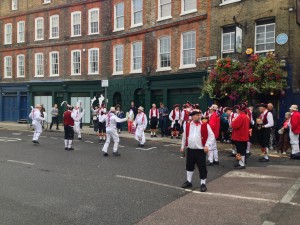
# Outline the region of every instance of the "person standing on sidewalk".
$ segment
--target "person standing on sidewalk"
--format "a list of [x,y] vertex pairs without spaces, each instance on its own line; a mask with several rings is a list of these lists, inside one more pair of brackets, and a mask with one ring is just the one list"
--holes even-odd
[[258,160],[261,162],[269,162],[269,157],[268,155],[269,151],[270,135],[272,126],[273,128],[274,123],[272,113],[269,112],[267,108],[267,104],[262,103],[257,107],[259,107],[260,117],[256,119],[257,131],[257,137],[259,144],[260,144],[262,153],[263,153],[263,157]]
[[132,109],[130,109],[129,112],[126,113],[126,116],[128,119],[127,123],[128,127],[128,133],[131,134],[132,132],[132,128],[134,120],[134,113]]
[[206,160],[206,155],[209,150],[209,146],[213,144],[215,138],[213,132],[208,123],[200,122],[200,112],[196,111],[189,113],[193,121],[186,123],[186,128],[183,134],[182,139],[182,143],[180,151],[182,153],[184,152],[184,148],[187,147],[186,166],[187,177],[187,181],[182,185],[182,188],[192,188],[192,178],[196,164],[198,168],[200,176],[200,191],[204,193],[207,189],[206,184],[207,175]]
[[160,108],[158,109],[159,111],[159,122],[161,129],[161,135],[162,137],[167,136],[168,132],[167,131],[168,117],[168,113],[169,113],[167,108],[166,108],[162,102],[160,102]]
[[208,161],[207,165],[209,166],[214,165],[214,164],[219,165],[218,154],[217,143],[216,141],[219,136],[220,130],[220,117],[217,112],[218,108],[219,107],[215,104],[213,104],[210,108],[210,113],[209,122],[208,122],[210,126],[213,131],[215,138],[215,139],[210,147],[209,152]]
[[58,115],[58,108],[57,104],[54,104],[54,105],[51,111],[52,119],[52,121],[50,125],[50,130],[51,130],[54,123],[55,121],[56,125],[56,130],[59,130],[59,126]]
[[64,133],[64,140],[65,150],[66,150],[70,151],[75,149],[72,147],[72,143],[74,138],[74,128],[73,130],[74,125],[74,121],[75,115],[73,109],[74,108],[70,105],[67,105],[67,109],[64,113],[63,115]]
[[145,133],[144,132],[147,126],[147,117],[144,112],[144,109],[141,105],[138,109],[138,113],[135,119],[135,123],[134,121],[136,127],[135,138],[139,143],[139,146],[144,147],[145,141],[146,141],[145,137]]
[[39,142],[38,140],[42,132],[42,126],[41,122],[46,119],[43,117],[42,116],[41,112],[42,106],[40,104],[36,104],[36,107],[32,109],[31,114],[30,112],[29,117],[32,121],[32,125],[34,129],[34,132],[32,142],[36,144],[39,144]]
[[290,110],[291,114],[290,125],[290,135],[289,133],[290,138],[290,142],[292,150],[292,152],[290,156],[291,159],[300,159],[299,144],[300,125],[300,114],[298,111],[298,106],[296,105],[291,105]]
[[156,103],[155,105],[153,102],[152,107],[149,111],[150,128],[151,134],[151,138],[153,137],[157,137],[156,133],[159,119],[159,112],[157,108],[156,107]]
[[115,107],[111,107],[106,117],[106,140],[104,145],[102,149],[103,153],[103,156],[106,157],[108,156],[108,153],[107,153],[111,138],[112,138],[114,142],[113,150],[113,154],[114,156],[118,156],[122,155],[118,152],[119,138],[119,137],[117,129],[117,123],[121,123],[127,121],[127,118],[118,118],[115,113],[116,113],[116,111]]
[[286,155],[287,153],[287,151],[290,145],[289,130],[289,126],[291,114],[290,112],[286,112],[285,115],[285,120],[282,125],[282,126],[278,131],[279,135],[278,152],[279,153]]
[[99,108],[96,104],[95,109],[92,105],[91,107],[92,115],[93,126],[95,134],[97,134],[98,130],[98,118]]
[[175,138],[174,137],[174,136],[178,139],[180,139],[180,124],[181,112],[179,108],[180,105],[179,104],[175,104],[173,107],[173,109],[169,115],[169,119],[170,119],[172,123],[171,124],[172,131],[171,135],[171,139]]
[[247,109],[245,105],[239,105],[235,107],[236,109],[237,115],[233,120],[231,125],[232,127],[232,137],[231,137],[235,144],[237,152],[236,157],[238,161],[238,163],[234,165],[234,169],[245,169],[245,159],[247,147],[247,143],[249,140],[249,132],[250,120],[248,116],[247,114],[246,116],[245,110]]
[[271,129],[270,136],[270,142],[269,147],[271,151],[275,148],[277,143],[276,138],[275,131],[277,127],[277,123],[278,117],[277,119],[277,114],[272,103],[268,103],[268,108],[267,108],[269,112],[270,113],[272,114],[274,123],[273,127],[269,128]]

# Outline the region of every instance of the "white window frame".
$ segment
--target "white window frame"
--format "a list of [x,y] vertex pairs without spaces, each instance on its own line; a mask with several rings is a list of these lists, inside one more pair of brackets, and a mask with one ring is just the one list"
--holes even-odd
[[[275,51],[276,43],[276,23],[274,22],[270,23],[268,23],[261,25],[255,25],[255,36],[254,41],[255,51],[253,52],[258,53],[264,53],[272,51]],[[255,50],[257,49],[257,27],[262,27],[264,26],[265,27],[269,25],[274,25],[274,49],[271,49],[259,51]],[[266,45],[266,42],[265,43]]]
[[[72,50],[71,53],[71,75],[74,76],[81,75],[81,65],[82,63],[81,50],[75,49],[77,50]],[[79,72],[77,73],[74,72],[75,67],[74,66],[74,53],[79,53]],[[76,63],[78,63],[77,61]]]
[[[25,21],[19,21],[17,24],[17,43],[24,43],[25,41]],[[22,24],[23,24],[23,30],[20,29]]]
[[44,0],[43,4],[47,4],[51,3],[51,0]]
[[[113,53],[113,74],[111,75],[122,75],[124,72],[124,45],[122,44],[118,44],[120,45],[115,45],[113,49],[114,50]],[[122,46],[122,48],[123,54],[122,59],[118,59],[121,60],[122,60],[122,66],[123,70],[121,71],[117,71],[116,68],[117,65],[116,60],[117,62],[116,54],[117,56],[116,51],[118,47],[119,47]]]
[[[25,55],[23,54],[19,54],[21,55],[17,55],[17,77],[19,78],[23,78],[25,77]],[[24,74],[21,74],[20,65],[21,67],[20,62],[21,62],[20,60],[21,56],[23,59],[23,72]]]
[[[124,30],[125,17],[124,13],[125,9],[124,6],[124,2],[120,2],[114,5],[114,32]],[[117,5],[121,5],[119,4],[123,4],[123,16],[118,16],[120,17],[117,16]],[[118,18],[119,18],[120,18],[123,17],[123,27],[118,28],[117,25]]]
[[131,28],[140,27],[138,26],[143,26],[143,0],[138,0],[142,2],[142,11],[141,9],[142,13],[142,22],[140,23],[136,23],[135,25],[134,20],[134,16],[135,12],[133,11],[134,9],[133,4],[134,6],[134,1],[137,1],[135,0],[131,0]]
[[[130,73],[142,73],[143,59],[143,42],[141,41],[135,41],[137,42],[133,42],[131,45],[131,61],[130,59],[131,65],[131,69]],[[134,63],[133,52],[133,48],[134,44],[137,44],[135,43],[140,43],[141,45],[141,68],[139,69],[134,69]]]
[[[100,19],[99,21],[100,16],[100,12],[99,8],[93,8],[88,11],[89,19],[88,25],[89,35],[99,34],[100,33],[99,30]],[[92,28],[91,24],[92,22],[92,18],[91,16],[93,12],[97,12],[98,17],[97,18],[97,32],[92,32]]]
[[[44,18],[42,17],[37,17],[39,18],[35,18],[35,41],[45,40],[44,39]],[[37,25],[38,27],[38,21],[41,20],[42,22],[42,37],[40,38],[38,38],[38,30]]]
[[18,0],[12,0],[11,3],[11,10],[13,11],[18,10]]
[[[77,37],[82,35],[82,21],[81,12],[79,11],[74,11],[76,12],[72,12],[71,15],[71,37]],[[80,27],[80,34],[78,34],[74,35],[74,24],[75,26],[73,18],[75,14],[79,14],[80,18],[80,25],[79,23]]]
[[[57,51],[53,51],[49,53],[49,63],[50,61],[49,66],[49,72],[50,76],[54,77],[59,76],[59,52]],[[53,54],[57,54],[58,63],[57,61],[58,69],[57,68],[58,72],[57,74],[53,74],[52,71],[52,56]]]
[[[236,37],[235,32],[226,32],[224,33],[222,29],[222,36],[221,34],[222,39],[221,44],[221,52],[222,54],[227,53],[231,53],[235,52],[235,47]],[[233,49],[225,50],[223,49],[224,45],[224,35],[229,35],[230,37],[230,45],[232,44],[232,40],[234,44],[234,45]],[[232,38],[232,34],[234,34],[233,40],[232,39],[231,36]]]
[[[52,15],[51,17],[50,15],[49,22],[50,23],[49,26],[50,24],[49,30],[50,36],[49,34],[49,39],[58,39],[59,37],[59,15]],[[57,27],[58,31],[57,32],[57,36],[53,36],[53,30],[51,29],[55,28],[53,25],[53,19],[56,19],[57,17],[57,24],[58,22]]]
[[222,3],[218,5],[220,5],[221,6],[233,3],[239,2],[242,0],[222,0]]
[[[180,53],[180,68],[178,69],[194,68],[196,67],[196,57],[197,41],[197,34],[195,30],[191,30],[189,31],[183,32],[181,35],[181,43],[180,50],[181,48]],[[189,33],[193,33],[191,32],[195,33],[195,63],[193,64],[188,64],[184,65],[183,62],[183,51],[184,53],[183,44],[183,38],[184,34]]]
[[[162,71],[168,71],[172,70],[171,66],[172,60],[172,56],[171,52],[172,50],[171,46],[172,46],[171,40],[171,36],[160,36],[162,37],[158,38],[157,43],[157,70],[156,70],[157,72]],[[170,41],[170,53],[169,51],[170,57],[170,67],[161,67],[161,53],[160,49],[161,45],[161,39],[164,38],[165,38],[168,37]]]
[[[35,56],[35,77],[44,77],[44,71],[45,73],[44,66],[44,54],[42,53],[36,53]],[[42,56],[41,58],[42,74],[38,74],[38,56]]]
[[[99,48],[92,48],[88,50],[88,75],[94,75],[99,74]],[[98,56],[97,65],[97,71],[93,72],[91,70],[91,52],[93,51],[97,51],[97,58]]]
[[188,1],[186,0],[181,0],[181,15],[180,13],[181,16],[184,15],[197,12],[198,11],[197,8],[197,3],[198,5],[197,0],[194,0],[196,4],[196,8],[194,9],[185,11],[184,9],[185,1]]
[[[4,59],[4,78],[12,78],[12,56],[5,56]],[[10,76],[7,75],[8,71],[7,72],[7,68],[6,64],[7,66],[7,62],[8,58],[10,61],[10,74],[11,72]]]
[[[170,19],[172,18],[172,0],[168,0],[171,2],[167,3],[170,4],[171,8],[170,11],[170,15],[168,16],[163,17],[161,16],[162,10],[162,6],[163,4],[161,2],[163,0],[158,0],[158,20],[156,21],[160,21]],[[164,6],[165,5],[167,4],[164,4]]]
[[[4,40],[4,44],[12,44],[12,23],[8,23],[6,24],[5,25],[5,32],[4,36],[5,34]],[[10,27],[10,29],[7,28]],[[7,32],[9,31],[10,33]],[[9,39],[8,37],[9,34]]]

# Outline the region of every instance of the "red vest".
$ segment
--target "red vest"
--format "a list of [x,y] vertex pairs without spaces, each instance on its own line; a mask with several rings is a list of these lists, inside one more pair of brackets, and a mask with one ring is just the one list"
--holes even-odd
[[72,112],[68,110],[69,111],[65,111],[63,115],[64,121],[64,125],[73,126],[74,126],[74,121],[72,117],[71,118],[71,114]]
[[[176,112],[175,110],[176,109],[172,110],[172,119],[175,120]],[[180,116],[181,112],[182,111],[178,110],[179,114],[179,118],[180,120]]]
[[[201,138],[201,142],[203,147],[204,147],[208,138],[208,130],[207,125],[209,124],[205,123],[200,123],[201,127],[200,132],[201,130],[201,135],[200,133]],[[189,122],[187,123],[186,124],[186,129],[185,127],[186,131],[185,129],[186,135],[186,146],[188,146],[188,140],[190,128],[190,122]]]
[[268,112],[263,115],[262,113],[260,116],[261,121],[262,119],[263,125],[269,124],[268,123],[267,117],[269,112],[269,111],[266,111]]
[[[150,116],[153,117],[153,108],[151,108],[150,112]],[[157,119],[159,114],[157,113],[159,113],[157,108],[155,109],[156,111],[156,115]]]
[[189,119],[189,111],[188,110],[184,110],[184,121],[188,121]]

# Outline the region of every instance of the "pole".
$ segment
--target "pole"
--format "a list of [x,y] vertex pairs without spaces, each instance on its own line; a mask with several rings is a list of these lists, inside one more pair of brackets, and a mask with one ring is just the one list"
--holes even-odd
[[106,109],[108,109],[108,105],[106,104],[108,104],[107,95],[107,87],[105,87],[105,101]]

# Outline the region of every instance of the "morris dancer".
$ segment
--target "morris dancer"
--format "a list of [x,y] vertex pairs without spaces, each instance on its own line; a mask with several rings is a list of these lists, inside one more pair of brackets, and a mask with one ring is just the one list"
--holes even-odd
[[106,158],[108,155],[107,151],[110,143],[111,138],[112,138],[114,142],[113,150],[113,154],[114,156],[118,156],[122,155],[118,152],[119,139],[119,136],[117,130],[117,123],[121,123],[127,121],[127,118],[118,118],[115,114],[116,112],[115,107],[111,107],[110,110],[107,115],[105,120],[106,122],[106,126],[107,138],[102,150],[104,152],[103,154]]
[[74,124],[75,132],[76,132],[78,136],[78,140],[81,140],[82,139],[81,134],[81,128],[80,126],[81,122],[84,112],[84,110],[82,110],[81,104],[80,100],[79,102],[77,102],[75,109],[74,108],[73,112],[75,116],[74,121],[75,121]]
[[220,117],[217,112],[218,108],[218,106],[214,104],[210,107],[210,114],[209,121],[208,123],[213,131],[215,138],[211,146],[210,145],[208,160],[208,166],[215,165],[213,164],[219,165],[218,154],[217,144],[216,141],[219,136],[220,128]]
[[157,137],[156,133],[159,119],[159,111],[156,107],[156,104],[152,104],[152,107],[149,112],[149,118],[150,122],[149,120],[151,134],[151,138],[153,137]]
[[145,133],[144,132],[147,126],[147,117],[144,112],[144,109],[141,105],[138,109],[138,114],[136,116],[135,121],[134,123],[136,127],[135,138],[139,143],[138,145],[142,147],[144,147],[145,141],[146,141],[145,137]]
[[31,113],[29,114],[29,118],[32,119],[32,125],[34,129],[34,132],[32,142],[36,144],[39,144],[39,142],[38,140],[42,132],[42,126],[41,122],[46,119],[41,115],[41,110],[42,106],[40,104],[36,104],[36,107],[32,109]]
[[98,133],[99,137],[99,144],[102,140],[105,141],[106,139],[106,119],[107,115],[106,115],[107,113],[106,108],[104,103],[102,103],[101,107],[98,112],[98,127],[99,135]]
[[213,144],[215,138],[212,130],[208,124],[204,122],[200,122],[200,112],[194,111],[189,115],[192,117],[192,121],[187,123],[187,125],[182,137],[182,145],[180,150],[183,154],[185,146],[187,147],[186,168],[187,176],[187,180],[182,186],[182,188],[188,188],[192,187],[192,178],[196,164],[198,168],[200,176],[200,191],[204,193],[207,189],[206,184],[207,173],[206,162],[206,155],[209,150],[209,146]]
[[290,141],[292,152],[290,156],[290,159],[300,159],[299,144],[300,123],[300,114],[298,111],[298,106],[296,105],[291,105],[290,109],[291,115],[290,124],[289,122],[290,129],[289,138],[290,136]]
[[179,109],[179,104],[175,104],[173,107],[173,109],[169,115],[169,119],[172,121],[171,128],[172,128],[171,139],[175,138],[174,137],[174,136],[178,139],[180,139],[179,135],[180,129],[180,122],[179,124],[180,120],[181,112]]
[[189,107],[188,109],[188,107],[185,103],[183,106],[183,109],[181,113],[181,120],[180,118],[182,129],[183,127],[183,132],[184,132],[186,125],[186,124],[189,120],[189,115],[191,112]]
[[74,137],[74,128],[73,130],[74,125],[74,121],[75,115],[73,111],[73,107],[71,105],[67,105],[67,110],[65,111],[63,115],[64,133],[64,138],[65,150],[71,151],[69,150],[74,150],[74,147],[73,149],[72,144]]

